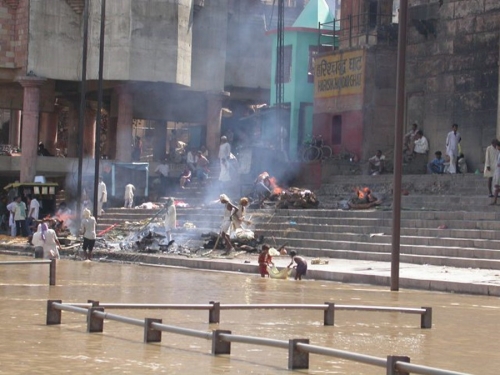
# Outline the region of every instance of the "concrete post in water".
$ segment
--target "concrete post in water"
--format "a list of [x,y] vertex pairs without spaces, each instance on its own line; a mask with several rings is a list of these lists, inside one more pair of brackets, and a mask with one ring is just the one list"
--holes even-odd
[[424,329],[428,329],[432,328],[432,308],[430,307],[423,307],[421,308],[426,310],[426,312],[425,313],[421,315],[421,328]]
[[410,362],[410,358],[406,356],[388,356],[387,359],[387,369],[386,374],[389,375],[410,375],[408,372],[404,371],[400,371],[395,368],[396,361],[397,362]]
[[100,307],[92,307],[88,309],[87,318],[87,333],[103,332],[103,327],[104,319],[101,318],[94,315],[93,313],[97,311],[104,312],[104,308]]
[[54,286],[56,285],[56,259],[52,259],[49,268],[50,266],[49,279],[49,285]]
[[99,305],[99,301],[93,300],[87,300],[87,303],[91,303],[92,305],[92,307],[98,307]]
[[152,323],[162,323],[162,319],[152,318],[145,318],[144,333],[144,341],[145,343],[154,342],[161,342],[162,335],[162,331],[153,329],[151,326]]
[[48,300],[47,303],[47,310],[46,325],[52,325],[61,324],[61,310],[57,309],[56,309],[51,305],[54,303],[62,303],[62,300]]
[[212,340],[212,355],[229,354],[231,353],[231,342],[221,340],[220,335],[223,334],[231,334],[231,331],[227,330],[215,330],[213,331]]
[[297,343],[302,343],[309,344],[309,339],[291,339],[289,342],[288,370],[301,369],[309,369],[309,353],[301,351],[297,348]]
[[333,326],[334,324],[335,303],[326,302],[325,303],[328,307],[324,311],[324,325],[327,326]]
[[213,305],[213,306],[209,311],[209,323],[220,323],[220,302],[218,302],[210,301],[209,303]]

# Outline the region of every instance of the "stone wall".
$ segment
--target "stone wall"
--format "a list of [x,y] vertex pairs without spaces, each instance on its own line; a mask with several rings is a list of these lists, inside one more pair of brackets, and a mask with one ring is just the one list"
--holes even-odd
[[462,147],[471,169],[481,168],[484,158],[484,151],[496,134],[499,67],[498,69],[500,17],[500,2],[496,0],[445,0],[441,2],[426,0],[413,0],[409,9],[407,60],[407,127],[417,120],[429,140],[431,156],[436,150],[445,151],[446,134],[451,130],[452,123],[457,123],[462,137]]
[[[162,82],[191,85],[191,45],[192,37],[191,12],[192,2],[188,0],[169,1],[151,0],[122,0],[107,2],[104,63],[104,79]],[[30,17],[28,70],[32,70],[36,75],[48,78],[75,81],[80,79],[81,69],[83,16],[74,11],[65,1],[57,0],[30,1],[29,13]],[[87,79],[98,79],[98,68],[100,27],[100,2],[91,2],[89,20],[89,29]]]

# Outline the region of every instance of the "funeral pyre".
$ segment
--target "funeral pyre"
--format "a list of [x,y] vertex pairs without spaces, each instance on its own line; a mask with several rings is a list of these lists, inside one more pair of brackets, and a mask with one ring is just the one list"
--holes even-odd
[[351,198],[348,204],[350,208],[355,209],[367,209],[381,204],[382,201],[376,197],[369,187],[365,187],[361,188],[357,187],[355,189],[355,196]]
[[262,172],[257,178],[254,183],[253,191],[251,195],[253,199],[250,207],[255,208],[262,208],[273,205],[276,208],[282,209],[295,208],[302,208],[307,209],[319,207],[319,200],[312,190],[295,187],[283,188],[279,186],[276,178],[270,176],[267,172]]

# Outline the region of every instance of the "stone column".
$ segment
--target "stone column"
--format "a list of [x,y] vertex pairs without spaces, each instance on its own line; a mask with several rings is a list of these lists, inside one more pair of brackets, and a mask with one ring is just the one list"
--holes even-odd
[[20,175],[20,182],[33,182],[36,172],[38,137],[39,114],[40,100],[40,87],[45,81],[45,79],[27,76],[25,77],[20,77],[16,80],[23,86],[23,108],[22,125],[21,146]]
[[10,120],[9,127],[9,144],[14,147],[18,147],[20,146],[21,124],[22,112],[19,110],[11,110]]
[[116,159],[116,154],[117,144],[116,140],[117,132],[117,117],[111,117],[111,115],[108,119],[108,125],[106,142],[105,149],[105,154],[107,155],[108,159]]
[[166,121],[154,121],[154,131],[153,154],[153,159],[156,161],[160,161],[165,159],[166,153],[167,128]]
[[79,116],[79,104],[76,100],[71,102],[68,108],[67,127],[68,134],[67,139],[67,143],[65,146],[67,154],[67,157],[78,158],[78,138]]
[[114,88],[118,96],[118,114],[117,118],[116,147],[116,160],[122,162],[131,162],[131,157],[133,137],[133,97],[129,87],[124,85]]
[[39,142],[42,142],[47,150],[53,155],[56,155],[57,132],[58,128],[58,123],[60,110],[57,106],[55,112],[42,112],[40,116],[39,138]]
[[95,158],[95,153],[96,117],[97,111],[92,104],[88,103],[87,104],[85,111],[84,127],[83,146],[83,153],[84,157]]
[[220,142],[221,132],[222,105],[224,98],[229,96],[229,92],[206,92],[206,125],[207,129],[206,134],[206,146],[209,152],[209,160],[213,160],[217,159]]

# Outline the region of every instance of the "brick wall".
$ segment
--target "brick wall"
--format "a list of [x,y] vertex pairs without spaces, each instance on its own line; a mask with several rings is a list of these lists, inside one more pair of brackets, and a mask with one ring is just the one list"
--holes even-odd
[[29,19],[28,14],[29,4],[29,0],[9,1],[0,1],[0,68],[11,68],[26,67],[27,57],[28,27]]

